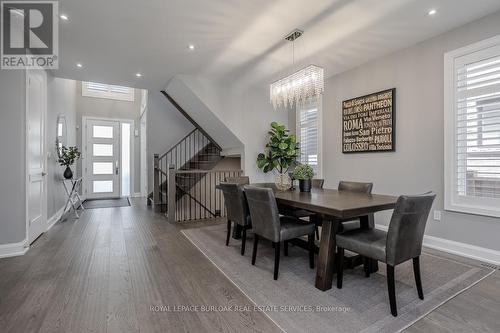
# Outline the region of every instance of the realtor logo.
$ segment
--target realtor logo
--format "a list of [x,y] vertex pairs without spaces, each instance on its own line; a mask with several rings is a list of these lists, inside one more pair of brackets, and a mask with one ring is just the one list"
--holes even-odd
[[20,69],[33,68],[58,69],[58,1],[1,1],[1,60],[0,64],[2,69]]

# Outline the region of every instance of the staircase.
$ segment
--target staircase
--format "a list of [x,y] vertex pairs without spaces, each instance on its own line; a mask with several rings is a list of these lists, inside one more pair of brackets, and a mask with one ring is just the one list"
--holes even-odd
[[[221,149],[211,142],[196,128],[195,128],[168,151],[162,155],[155,155],[155,167],[159,172],[159,179],[161,199],[156,204],[160,204],[159,208],[161,212],[166,210],[167,196],[167,174],[169,167],[174,169],[187,171],[192,170],[211,170],[217,163],[223,159],[221,155]],[[200,174],[193,173],[177,177],[178,190],[182,192],[189,192],[192,188],[200,179]],[[148,205],[154,204],[153,200],[154,192],[151,192],[148,197]]]
[[[154,191],[149,194],[147,200],[147,204],[155,206],[155,209],[163,212],[167,211],[168,195],[168,175],[169,169],[188,171],[196,170],[201,171],[213,169],[217,163],[223,159],[221,155],[222,149],[182,108],[174,99],[165,92],[161,91],[164,95],[180,113],[183,115],[196,127],[163,155],[154,154]],[[184,173],[176,175],[176,202],[185,196],[190,196],[191,189],[204,177],[204,173],[195,172],[191,173]],[[196,201],[196,197],[191,199]]]

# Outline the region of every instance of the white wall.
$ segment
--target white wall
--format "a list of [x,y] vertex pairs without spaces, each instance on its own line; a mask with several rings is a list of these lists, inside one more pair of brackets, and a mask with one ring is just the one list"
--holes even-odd
[[202,78],[186,76],[179,76],[172,79],[169,83],[166,89],[168,93],[189,115],[192,119],[202,127],[215,142],[224,150],[240,150],[243,144],[233,132],[232,129],[227,127],[224,123],[225,119],[221,119],[216,111],[222,109],[222,101],[216,82]]
[[61,181],[64,170],[58,163],[58,156],[55,148],[56,136],[56,124],[58,115],[65,115],[67,127],[67,145],[72,146],[76,145],[76,81],[57,78],[47,74],[47,118],[46,145],[48,154],[47,163],[47,215],[49,219],[63,207],[66,201],[66,195]]
[[153,157],[155,153],[160,155],[164,153],[177,143],[195,127],[177,110],[171,104],[161,92],[148,90],[147,117],[147,150],[148,188],[151,193],[153,186]]
[[[203,103],[206,107],[205,112],[211,112],[219,122],[217,137],[236,137],[235,143],[240,142],[241,147],[233,147],[235,152],[241,154],[242,167],[246,175],[250,176],[251,182],[264,182],[273,180],[273,173],[265,174],[258,169],[256,163],[257,154],[264,151],[267,140],[271,122],[276,121],[283,124],[288,125],[288,110],[274,110],[269,102],[269,87],[242,89],[234,82],[220,82],[204,78],[196,78],[184,76],[180,78],[185,84]],[[201,115],[196,121],[208,130],[211,124],[204,124],[204,119]],[[186,112],[191,113],[191,108],[186,108]]]
[[25,90],[25,70],[1,70],[0,75],[0,152],[2,159],[0,166],[0,245],[21,242],[26,238],[25,197]]
[[267,86],[261,89],[255,88],[241,92],[235,91],[231,95],[231,102],[227,108],[222,109],[224,113],[223,119],[227,122],[228,126],[232,128],[244,144],[244,155],[242,159],[242,164],[244,167],[245,174],[249,176],[252,182],[270,182],[274,181],[274,173],[270,173],[264,174],[257,166],[256,160],[259,153],[264,152],[265,146],[268,141],[268,132],[270,129],[270,124],[274,121],[289,127],[288,120],[288,111],[284,110],[274,110],[269,102],[269,91]]
[[[17,70],[1,71],[0,80],[0,143],[2,160],[0,171],[0,244],[5,244],[21,242],[26,238],[25,193],[25,95],[26,88],[25,81],[25,71]],[[66,114],[68,123],[68,138],[74,145],[75,129],[75,110],[74,101],[75,91],[73,81],[54,78],[48,73],[47,78],[47,108],[46,139],[47,151],[51,155],[47,162],[47,204],[47,218],[52,217],[65,203],[64,190],[60,182],[61,170],[57,164],[55,152],[56,122],[58,114]]]
[[[443,130],[443,57],[445,52],[500,34],[500,12],[409,48],[384,57],[328,79],[326,83],[323,106],[324,173],[326,180],[326,187],[335,188],[339,180],[374,181],[374,193],[399,194],[423,193],[433,189],[438,195],[433,209],[443,210],[444,179]],[[397,88],[396,97],[396,153],[341,154],[341,101],[392,87]],[[430,219],[425,233],[429,235],[497,250],[500,250],[500,219],[448,212],[444,212],[440,223]],[[378,214],[377,223],[388,224],[388,214]]]

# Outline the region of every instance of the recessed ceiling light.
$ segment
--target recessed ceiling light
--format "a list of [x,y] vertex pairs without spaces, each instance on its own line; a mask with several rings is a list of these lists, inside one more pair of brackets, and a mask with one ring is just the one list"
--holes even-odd
[[188,47],[189,50],[194,50],[195,48],[196,47],[192,44],[189,44]]
[[80,63],[78,63],[75,65],[79,68],[82,68],[84,66]]
[[67,15],[62,14],[61,16],[60,14],[60,18],[63,20],[67,21],[69,19]]
[[138,77],[142,77],[142,74],[140,73],[136,73],[135,76]]
[[430,11],[429,9],[428,15],[431,16],[435,15],[437,12],[437,10],[435,9],[431,9]]

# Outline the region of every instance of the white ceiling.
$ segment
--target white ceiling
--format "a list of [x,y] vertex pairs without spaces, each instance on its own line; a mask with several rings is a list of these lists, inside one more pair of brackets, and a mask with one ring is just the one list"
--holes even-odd
[[[60,68],[54,75],[79,80],[89,80],[159,90],[174,76],[178,74],[212,77],[216,79],[248,85],[266,84],[297,67],[311,63],[324,66],[327,77],[341,72],[377,57],[411,45],[499,10],[499,0],[255,0],[60,0],[60,12],[69,16],[69,21],[60,21]],[[283,37],[295,28],[300,28],[306,32],[295,44],[296,65],[292,67],[292,49],[290,43],[283,41]],[[437,14],[431,17],[426,14],[432,8],[438,9]],[[187,45],[193,43],[197,48],[193,51],[188,50]],[[137,72],[144,74],[141,78],[134,77]],[[82,63],[84,68],[77,68],[75,63]]]

